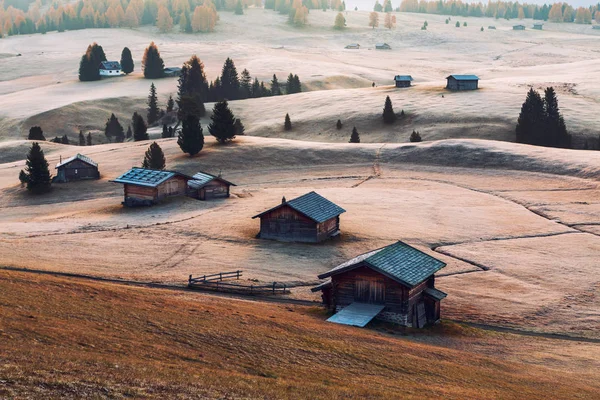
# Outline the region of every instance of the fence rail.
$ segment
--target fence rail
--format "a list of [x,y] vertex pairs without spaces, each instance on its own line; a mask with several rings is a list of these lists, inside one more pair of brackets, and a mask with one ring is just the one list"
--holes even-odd
[[240,279],[243,271],[239,270],[231,272],[223,272],[214,274],[199,276],[194,279],[190,273],[189,278],[188,284],[198,283],[203,283],[213,281],[221,281],[224,279],[233,279],[231,278]]
[[239,271],[227,272],[199,276],[195,278],[191,275],[189,275],[188,282],[188,287],[192,288],[209,290],[224,291],[239,292],[249,294],[266,294],[270,293],[275,294],[277,293],[282,294],[289,293],[289,290],[285,284],[274,282],[270,284],[262,285],[256,285],[252,284],[248,285],[229,282],[224,282],[223,279],[235,279],[239,280],[242,275],[242,271],[238,270]]

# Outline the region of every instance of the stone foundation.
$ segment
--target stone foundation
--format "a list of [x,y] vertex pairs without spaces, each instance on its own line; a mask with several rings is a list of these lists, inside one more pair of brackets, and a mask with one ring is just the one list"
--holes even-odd
[[412,327],[412,324],[408,323],[408,317],[406,314],[402,314],[384,311],[377,315],[375,319],[396,324],[408,327]]

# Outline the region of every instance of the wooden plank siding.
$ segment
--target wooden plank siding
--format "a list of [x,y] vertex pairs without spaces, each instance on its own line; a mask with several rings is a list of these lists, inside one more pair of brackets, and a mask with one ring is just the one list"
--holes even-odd
[[228,198],[230,197],[230,185],[223,182],[215,179],[202,187],[198,189],[190,189],[188,192],[190,196],[202,200],[206,200]]
[[288,206],[283,206],[261,216],[261,220],[259,238],[272,239],[284,241],[319,242],[325,240],[339,230],[339,217],[335,217],[319,224]]
[[99,179],[100,175],[99,174],[98,168],[91,165],[80,160],[77,159],[72,161],[57,168],[57,173],[56,182],[66,182],[78,180],[91,179]]

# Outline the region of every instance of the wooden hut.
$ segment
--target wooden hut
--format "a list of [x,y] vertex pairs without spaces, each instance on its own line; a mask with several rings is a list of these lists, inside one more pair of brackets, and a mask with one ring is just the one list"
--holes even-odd
[[525,25],[519,24],[513,26],[513,30],[524,30],[526,29]]
[[156,170],[140,168],[133,168],[111,182],[120,183],[124,185],[124,200],[122,204],[126,206],[147,206],[155,204],[167,197],[182,196],[186,194],[187,187],[187,183],[192,177],[174,171]]
[[446,89],[459,91],[462,90],[478,90],[478,82],[479,78],[475,75],[451,75],[446,78],[447,80],[447,84]]
[[410,87],[413,80],[412,76],[408,75],[397,75],[394,77],[395,85],[397,88],[401,88]]
[[376,43],[375,49],[376,48],[378,50],[391,50],[391,46],[389,44],[385,43]]
[[207,200],[223,198],[228,198],[230,195],[230,186],[236,186],[236,185],[224,179],[219,176],[215,176],[204,172],[199,172],[191,177],[193,178],[187,182],[188,188],[187,192],[188,196],[201,200]]
[[346,211],[313,191],[304,195],[289,201],[284,198],[280,204],[253,217],[260,218],[260,231],[257,236],[259,238],[286,241],[306,242],[313,243],[320,242],[340,234],[340,215]]
[[313,288],[313,292],[322,291],[324,304],[332,311],[338,312],[327,321],[363,327],[374,318],[411,327],[420,327],[438,322],[440,318],[440,301],[447,295],[434,287],[434,274],[445,266],[445,263],[401,241],[393,244],[358,256],[317,277],[321,279],[331,278],[331,280]]
[[539,23],[534,23],[533,25],[533,29],[539,30],[543,30],[543,23],[541,23],[537,22]]
[[356,43],[351,43],[353,44],[349,44],[345,46],[345,49],[360,49],[360,44]]
[[100,176],[98,168],[98,164],[88,157],[80,154],[76,155],[61,161],[56,165],[57,173],[52,182],[58,182],[62,183],[80,180],[95,179],[99,179]]
[[101,61],[99,68],[99,73],[101,77],[105,77],[122,76],[121,64],[117,61]]

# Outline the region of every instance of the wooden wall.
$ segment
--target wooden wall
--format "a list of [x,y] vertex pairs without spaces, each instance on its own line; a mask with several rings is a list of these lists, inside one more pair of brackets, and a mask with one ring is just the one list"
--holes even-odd
[[142,200],[157,201],[157,190],[156,188],[126,184],[124,186],[124,195],[125,199],[132,198]]
[[99,176],[98,168],[91,165],[83,162],[80,160],[74,160],[67,164],[62,166],[57,169],[57,175],[56,182],[66,182],[78,180],[89,179],[99,179],[100,175]]
[[447,85],[446,89],[455,90],[474,90],[478,89],[478,81],[476,80],[466,80],[468,81],[460,80],[460,81],[455,79],[451,77],[452,78],[448,78]]
[[187,184],[188,179],[184,177],[177,175],[160,184],[157,188],[157,201],[166,197],[184,195],[186,194]]
[[192,197],[197,198],[201,200],[209,200],[213,199],[226,198],[230,197],[230,186],[224,182],[218,180],[214,180],[199,189],[195,189],[191,191]]
[[261,223],[259,238],[288,241],[318,242],[317,225],[315,222],[294,210],[288,206],[283,206],[260,217]]

